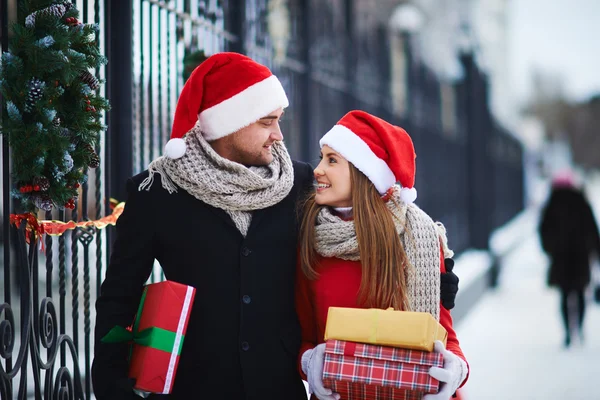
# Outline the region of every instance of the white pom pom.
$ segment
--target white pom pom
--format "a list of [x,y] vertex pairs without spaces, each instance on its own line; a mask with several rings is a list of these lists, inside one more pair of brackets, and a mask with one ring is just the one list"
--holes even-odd
[[400,196],[402,200],[403,201],[408,204],[412,203],[416,200],[417,196],[417,192],[415,188],[402,188],[400,192]]
[[168,141],[165,146],[164,153],[165,156],[172,159],[177,159],[182,157],[185,153],[186,149],[186,145],[184,139],[179,138],[175,138]]

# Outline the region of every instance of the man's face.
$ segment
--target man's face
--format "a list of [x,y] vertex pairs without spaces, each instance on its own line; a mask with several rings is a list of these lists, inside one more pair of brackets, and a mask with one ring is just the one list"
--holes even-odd
[[[273,143],[283,140],[279,123],[284,112],[281,107],[256,122],[232,134],[213,142],[213,147],[218,146],[218,151],[220,155],[232,161],[248,166],[261,166],[270,164],[273,160],[272,147]],[[216,142],[223,141],[218,144]]]

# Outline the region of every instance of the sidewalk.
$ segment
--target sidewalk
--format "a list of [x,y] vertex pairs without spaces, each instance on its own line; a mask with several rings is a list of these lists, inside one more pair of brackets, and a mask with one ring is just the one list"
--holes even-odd
[[[541,249],[536,235],[530,235],[503,260],[498,287],[487,292],[455,326],[464,352],[470,362],[471,372],[469,380],[461,393],[466,400],[510,399],[519,400],[556,400],[560,399],[577,400],[600,399],[600,388],[598,384],[600,369],[598,358],[600,354],[600,305],[593,302],[589,291],[584,329],[585,341],[582,345],[576,337],[570,349],[563,348],[563,329],[559,309],[559,292],[545,285],[548,261]],[[588,191],[588,197],[594,204],[597,219],[600,214],[600,185],[596,185]]]

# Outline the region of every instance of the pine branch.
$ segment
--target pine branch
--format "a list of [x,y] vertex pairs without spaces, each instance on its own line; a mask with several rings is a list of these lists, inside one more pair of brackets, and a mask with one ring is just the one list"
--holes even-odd
[[3,54],[0,63],[0,92],[4,98],[2,106],[6,113],[2,121],[1,133],[7,137],[11,150],[15,187],[11,192],[27,212],[37,209],[70,208],[77,193],[77,188],[87,179],[86,171],[100,163],[98,157],[93,149],[99,141],[100,134],[107,128],[99,122],[102,113],[109,109],[108,101],[94,92],[103,83],[90,72],[107,62],[95,43],[94,36],[99,33],[96,25],[84,25],[78,21],[79,13],[76,7],[68,1],[36,0],[19,1],[18,22],[11,27],[12,37],[8,52]]

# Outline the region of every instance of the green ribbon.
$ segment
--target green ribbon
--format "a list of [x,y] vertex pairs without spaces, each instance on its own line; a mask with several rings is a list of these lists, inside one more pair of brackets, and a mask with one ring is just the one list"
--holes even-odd
[[[115,343],[132,342],[136,344],[167,352],[172,353],[177,333],[172,331],[156,327],[152,327],[139,331],[139,324],[146,296],[147,289],[144,289],[133,327],[131,331],[121,326],[114,326],[100,341],[104,343]],[[180,343],[175,354],[180,355],[184,337],[183,334]]]

